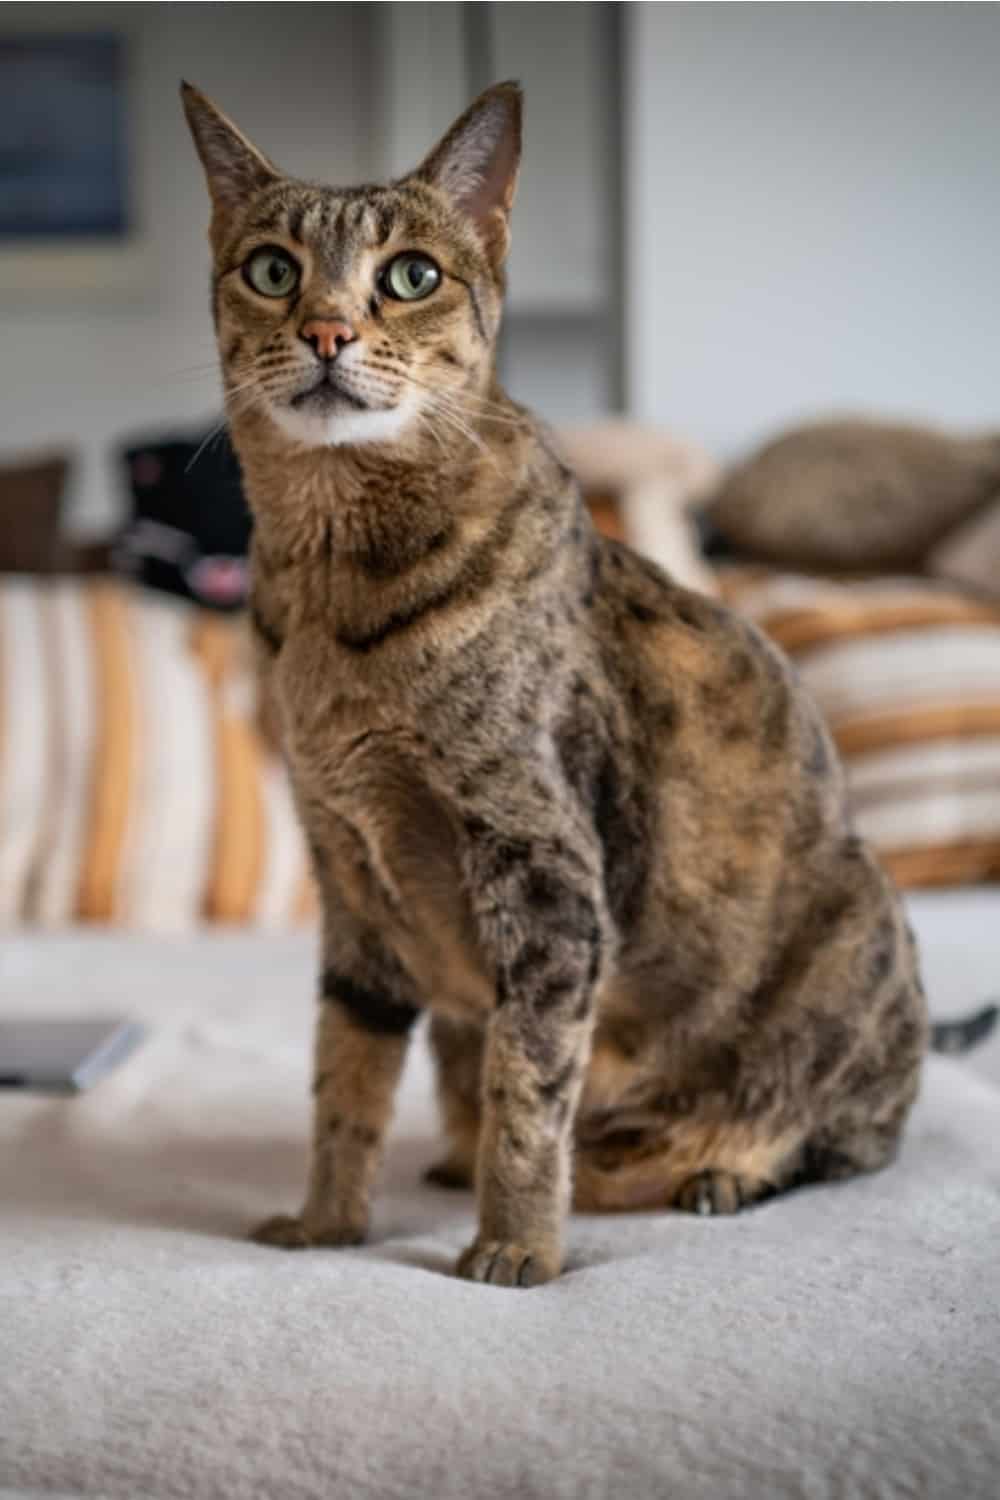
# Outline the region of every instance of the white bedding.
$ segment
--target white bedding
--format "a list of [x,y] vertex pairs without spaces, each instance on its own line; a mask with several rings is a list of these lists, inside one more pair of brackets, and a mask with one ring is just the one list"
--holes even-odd
[[[845,1185],[799,1192],[731,1220],[668,1215],[573,1219],[569,1273],[526,1293],[462,1284],[447,1272],[472,1229],[472,1200],[422,1185],[419,1175],[437,1149],[426,1056],[416,1047],[407,1075],[369,1247],[291,1255],[247,1244],[243,1230],[266,1213],[295,1207],[304,1172],[312,957],[308,940],[216,937],[172,942],[73,934],[60,938],[5,940],[0,953],[0,1002],[6,1012],[126,1011],[150,1018],[155,1034],[139,1055],[87,1096],[66,1100],[0,1093],[0,1493],[198,1500],[447,1500],[669,1496],[673,1500],[996,1499],[1000,1482],[1000,1038],[966,1061],[933,1059],[900,1163],[886,1173]],[[913,902],[935,1014],[955,1013],[1000,990],[1000,892],[926,898]]]

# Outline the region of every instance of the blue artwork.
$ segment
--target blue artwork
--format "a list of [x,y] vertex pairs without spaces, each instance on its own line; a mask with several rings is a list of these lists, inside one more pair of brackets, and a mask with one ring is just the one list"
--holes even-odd
[[122,238],[128,229],[123,82],[123,48],[119,37],[93,34],[38,36],[8,34],[0,39],[0,239],[63,239],[71,237]]

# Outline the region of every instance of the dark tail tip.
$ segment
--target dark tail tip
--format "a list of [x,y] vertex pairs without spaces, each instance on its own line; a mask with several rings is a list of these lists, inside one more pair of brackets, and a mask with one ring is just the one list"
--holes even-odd
[[1000,1005],[990,1004],[971,1015],[959,1020],[937,1023],[931,1026],[931,1050],[942,1053],[955,1054],[963,1053],[985,1041],[993,1031],[1000,1016]]

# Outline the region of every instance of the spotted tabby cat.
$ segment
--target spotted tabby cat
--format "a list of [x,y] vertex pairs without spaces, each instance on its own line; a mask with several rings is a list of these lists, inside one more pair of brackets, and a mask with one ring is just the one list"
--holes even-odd
[[520,91],[510,83],[487,90],[412,175],[386,186],[334,190],[284,175],[193,87],[183,99],[212,194],[213,304],[232,432],[255,516],[253,610],[256,634],[323,900],[323,952],[311,1172],[302,1213],[265,1222],[257,1238],[285,1247],[349,1245],[366,1234],[370,1192],[413,1022],[429,1009],[450,1149],[437,1180],[477,1184],[478,1233],[458,1261],[459,1275],[494,1284],[531,1286],[560,1272],[567,1207],[730,1212],[797,1181],[842,1178],[889,1162],[916,1091],[927,1027],[913,944],[890,883],[848,822],[837,755],[784,657],[747,622],[594,531],[577,488],[539,423],[500,390],[493,368],[520,143]]

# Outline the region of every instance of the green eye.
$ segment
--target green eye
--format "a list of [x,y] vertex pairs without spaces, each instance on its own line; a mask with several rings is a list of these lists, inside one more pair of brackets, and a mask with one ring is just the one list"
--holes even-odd
[[384,290],[391,296],[399,300],[412,301],[426,298],[437,288],[441,280],[441,274],[434,262],[424,255],[412,253],[405,253],[398,256],[385,268],[382,278]]
[[277,298],[289,296],[297,287],[300,279],[300,269],[296,261],[284,251],[275,247],[264,247],[254,252],[244,267],[244,276],[250,286],[261,295]]

